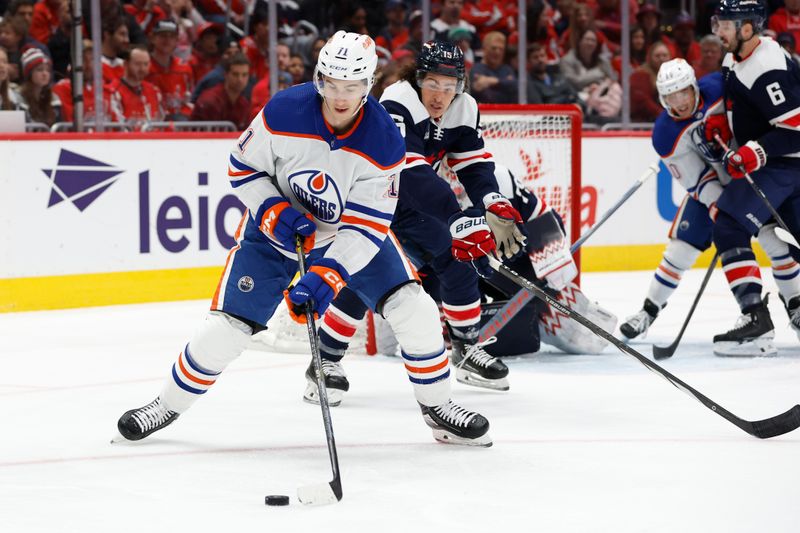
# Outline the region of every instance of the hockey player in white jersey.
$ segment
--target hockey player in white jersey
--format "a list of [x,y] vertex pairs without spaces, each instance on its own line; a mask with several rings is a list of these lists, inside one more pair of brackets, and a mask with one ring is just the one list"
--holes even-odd
[[[405,161],[405,146],[396,126],[379,103],[369,96],[377,59],[374,43],[369,36],[339,31],[321,49],[313,81],[277,93],[242,134],[229,155],[229,174],[234,190],[248,209],[235,235],[237,244],[232,248],[205,322],[181,353],[157,398],[149,405],[123,413],[117,426],[124,439],[139,440],[171,423],[211,387],[228,364],[241,354],[253,333],[263,330],[284,295],[293,318],[303,321],[302,306],[309,305],[319,317],[345,285],[387,319],[397,333],[404,352],[407,373],[423,415],[438,441],[489,447],[488,421],[481,415],[458,406],[450,398],[450,373],[435,303],[418,285],[414,272],[389,230],[397,200],[398,177]],[[310,268],[292,287],[287,288],[297,269],[296,236],[302,236]],[[462,236],[467,248],[477,234],[481,243],[490,232],[482,218],[475,218]]]
[[[655,273],[642,309],[627,319],[620,327],[621,334],[631,339],[645,334],[678,285],[685,271],[691,268],[701,253],[710,247],[717,200],[730,179],[722,163],[722,150],[704,138],[705,120],[725,111],[722,106],[722,79],[720,74],[714,73],[697,81],[692,67],[684,59],[675,59],[662,64],[656,82],[660,100],[664,110],[655,123],[652,138],[653,145],[666,167],[687,193],[679,208],[669,232],[670,239],[661,262]],[[800,295],[800,266],[791,256],[788,246],[775,235],[774,224],[764,225],[758,235],[758,240],[772,261],[774,277],[782,297],[788,301]],[[792,323],[797,331],[800,325]]]

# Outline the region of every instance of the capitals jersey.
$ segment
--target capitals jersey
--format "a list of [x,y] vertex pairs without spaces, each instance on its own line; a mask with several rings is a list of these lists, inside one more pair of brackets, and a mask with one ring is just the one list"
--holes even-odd
[[[311,82],[278,92],[253,120],[230,153],[228,174],[235,192],[249,210],[248,225],[259,228],[265,199],[283,197],[298,211],[309,214],[317,226],[315,249],[330,246],[324,256],[337,260],[351,276],[366,266],[382,245],[394,216],[398,195],[398,178],[405,160],[405,147],[397,127],[375,99],[369,98],[361,110],[352,129],[341,136],[334,134],[322,115],[322,101]],[[265,235],[271,245],[288,257],[295,258],[294,248],[288,249]]]
[[768,155],[767,166],[779,156],[783,163],[800,169],[800,69],[778,43],[770,38],[761,36],[759,43],[749,56],[737,60],[731,52],[724,57],[722,69],[724,83],[725,103],[732,132],[739,147],[752,140],[758,141]]
[[723,154],[721,149],[704,140],[703,121],[707,115],[722,112],[723,88],[721,73],[714,73],[700,79],[698,83],[700,94],[698,108],[692,117],[682,120],[676,120],[669,115],[666,110],[661,113],[654,124],[652,139],[653,146],[672,175],[688,193],[694,199],[708,206],[717,201],[724,187],[730,180],[721,162]]
[[454,171],[467,192],[473,205],[483,206],[483,199],[487,194],[499,192],[494,176],[494,163],[490,153],[486,151],[479,124],[480,118],[477,103],[471,95],[464,93],[456,96],[443,116],[437,121],[431,119],[415,89],[406,81],[400,81],[386,88],[381,98],[381,103],[389,113],[405,139],[406,165],[402,173],[402,186],[400,190],[400,206],[404,209],[412,209],[431,216],[446,223],[450,216],[460,211],[459,204],[448,183],[436,174],[436,169],[442,160]]

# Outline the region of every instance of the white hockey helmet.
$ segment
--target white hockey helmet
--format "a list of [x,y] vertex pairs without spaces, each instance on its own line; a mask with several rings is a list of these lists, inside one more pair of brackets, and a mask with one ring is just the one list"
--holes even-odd
[[696,111],[699,104],[699,89],[693,68],[683,58],[677,58],[664,62],[661,66],[658,72],[656,80],[656,85],[659,95],[659,99],[662,106],[671,116],[675,116],[670,105],[666,101],[667,96],[692,86],[694,90],[694,104],[692,114]]
[[378,60],[374,41],[367,35],[339,30],[327,42],[320,51],[313,78],[318,93],[322,95],[324,86],[323,75],[338,80],[366,80],[366,88],[362,102],[365,103],[374,82],[374,76]]

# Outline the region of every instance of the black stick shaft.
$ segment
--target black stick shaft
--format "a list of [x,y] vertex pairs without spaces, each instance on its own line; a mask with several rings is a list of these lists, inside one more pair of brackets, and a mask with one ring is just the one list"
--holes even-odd
[[675,352],[689,323],[714,270],[719,258],[719,253],[716,252],[706,272],[701,285],[690,309],[687,315],[676,339],[667,347],[653,345],[653,354],[656,360],[671,357]]
[[800,427],[800,405],[796,405],[789,411],[768,419],[753,422],[741,419],[666,370],[598,326],[582,315],[557,301],[540,287],[521,276],[491,256],[487,256],[493,268],[512,281],[534,293],[538,297],[560,312],[584,326],[594,334],[614,345],[619,350],[637,360],[648,369],[697,400],[706,407],[746,432],[759,438],[768,438],[789,432]]
[[[341,500],[343,494],[340,475],[337,450],[334,437],[332,421],[324,377],[322,370],[322,361],[317,336],[313,310],[310,305],[305,305],[305,311],[309,341],[315,368],[315,372],[322,415],[326,436],[327,445],[333,476],[330,485],[337,499]],[[306,260],[303,247],[303,237],[297,236],[296,249],[298,260],[298,268],[301,276],[306,274]]]

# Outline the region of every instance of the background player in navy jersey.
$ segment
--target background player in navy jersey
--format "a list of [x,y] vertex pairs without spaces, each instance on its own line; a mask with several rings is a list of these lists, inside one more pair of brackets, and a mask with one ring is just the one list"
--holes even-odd
[[[397,177],[405,161],[405,146],[397,128],[378,102],[369,97],[377,61],[374,44],[369,36],[339,31],[321,49],[313,81],[276,93],[229,153],[229,174],[234,189],[247,208],[205,322],[181,353],[157,398],[147,406],[124,413],[117,426],[126,440],[139,440],[171,423],[212,386],[226,366],[243,352],[253,333],[264,329],[284,294],[294,319],[305,320],[301,306],[308,304],[320,316],[345,285],[390,323],[401,343],[405,366],[425,421],[433,430],[435,439],[445,442],[489,446],[488,420],[455,404],[450,399],[449,363],[444,346],[435,303],[418,285],[414,272],[394,238],[388,233],[397,202]],[[488,252],[494,249],[490,231],[482,217],[473,217],[459,237],[465,250],[486,243]],[[293,287],[286,289],[297,269],[296,236],[302,236],[311,268]]]
[[[684,60],[679,58],[663,63],[659,70],[656,82],[661,104],[665,109],[655,122],[652,138],[653,145],[666,167],[687,193],[679,208],[669,232],[670,239],[661,262],[655,273],[642,309],[627,319],[619,329],[628,338],[635,338],[645,333],[678,285],[685,271],[691,268],[701,253],[711,245],[712,233],[712,217],[716,212],[716,202],[730,179],[722,163],[723,150],[714,143],[706,142],[704,135],[704,119],[714,113],[724,113],[722,99],[723,86],[721,74],[713,73],[697,81],[692,67]],[[790,255],[788,246],[774,234],[775,224],[767,224],[758,232],[758,240],[771,259],[774,277],[782,297],[788,301],[800,294],[800,266]],[[741,275],[747,272],[732,272],[729,276],[732,288],[745,281]],[[797,332],[800,327],[800,315],[797,324],[791,323]]]
[[[723,62],[724,95],[727,118],[707,120],[705,131],[709,141],[715,132],[733,142],[736,149],[725,155],[724,163],[733,180],[724,190],[717,203],[718,213],[713,231],[713,240],[721,256],[723,266],[730,283],[735,275],[741,283],[731,285],[742,314],[734,328],[714,337],[715,354],[724,355],[756,355],[763,352],[762,346],[772,340],[774,329],[765,300],[761,296],[762,286],[758,267],[749,240],[772,216],[768,209],[743,178],[745,172],[749,173],[796,235],[800,225],[797,214],[800,195],[800,70],[780,46],[771,38],[759,36],[766,17],[765,6],[758,0],[721,0],[717,13],[712,21],[713,32],[722,40],[727,52]],[[790,316],[796,312],[800,303],[799,297],[785,303]]]

